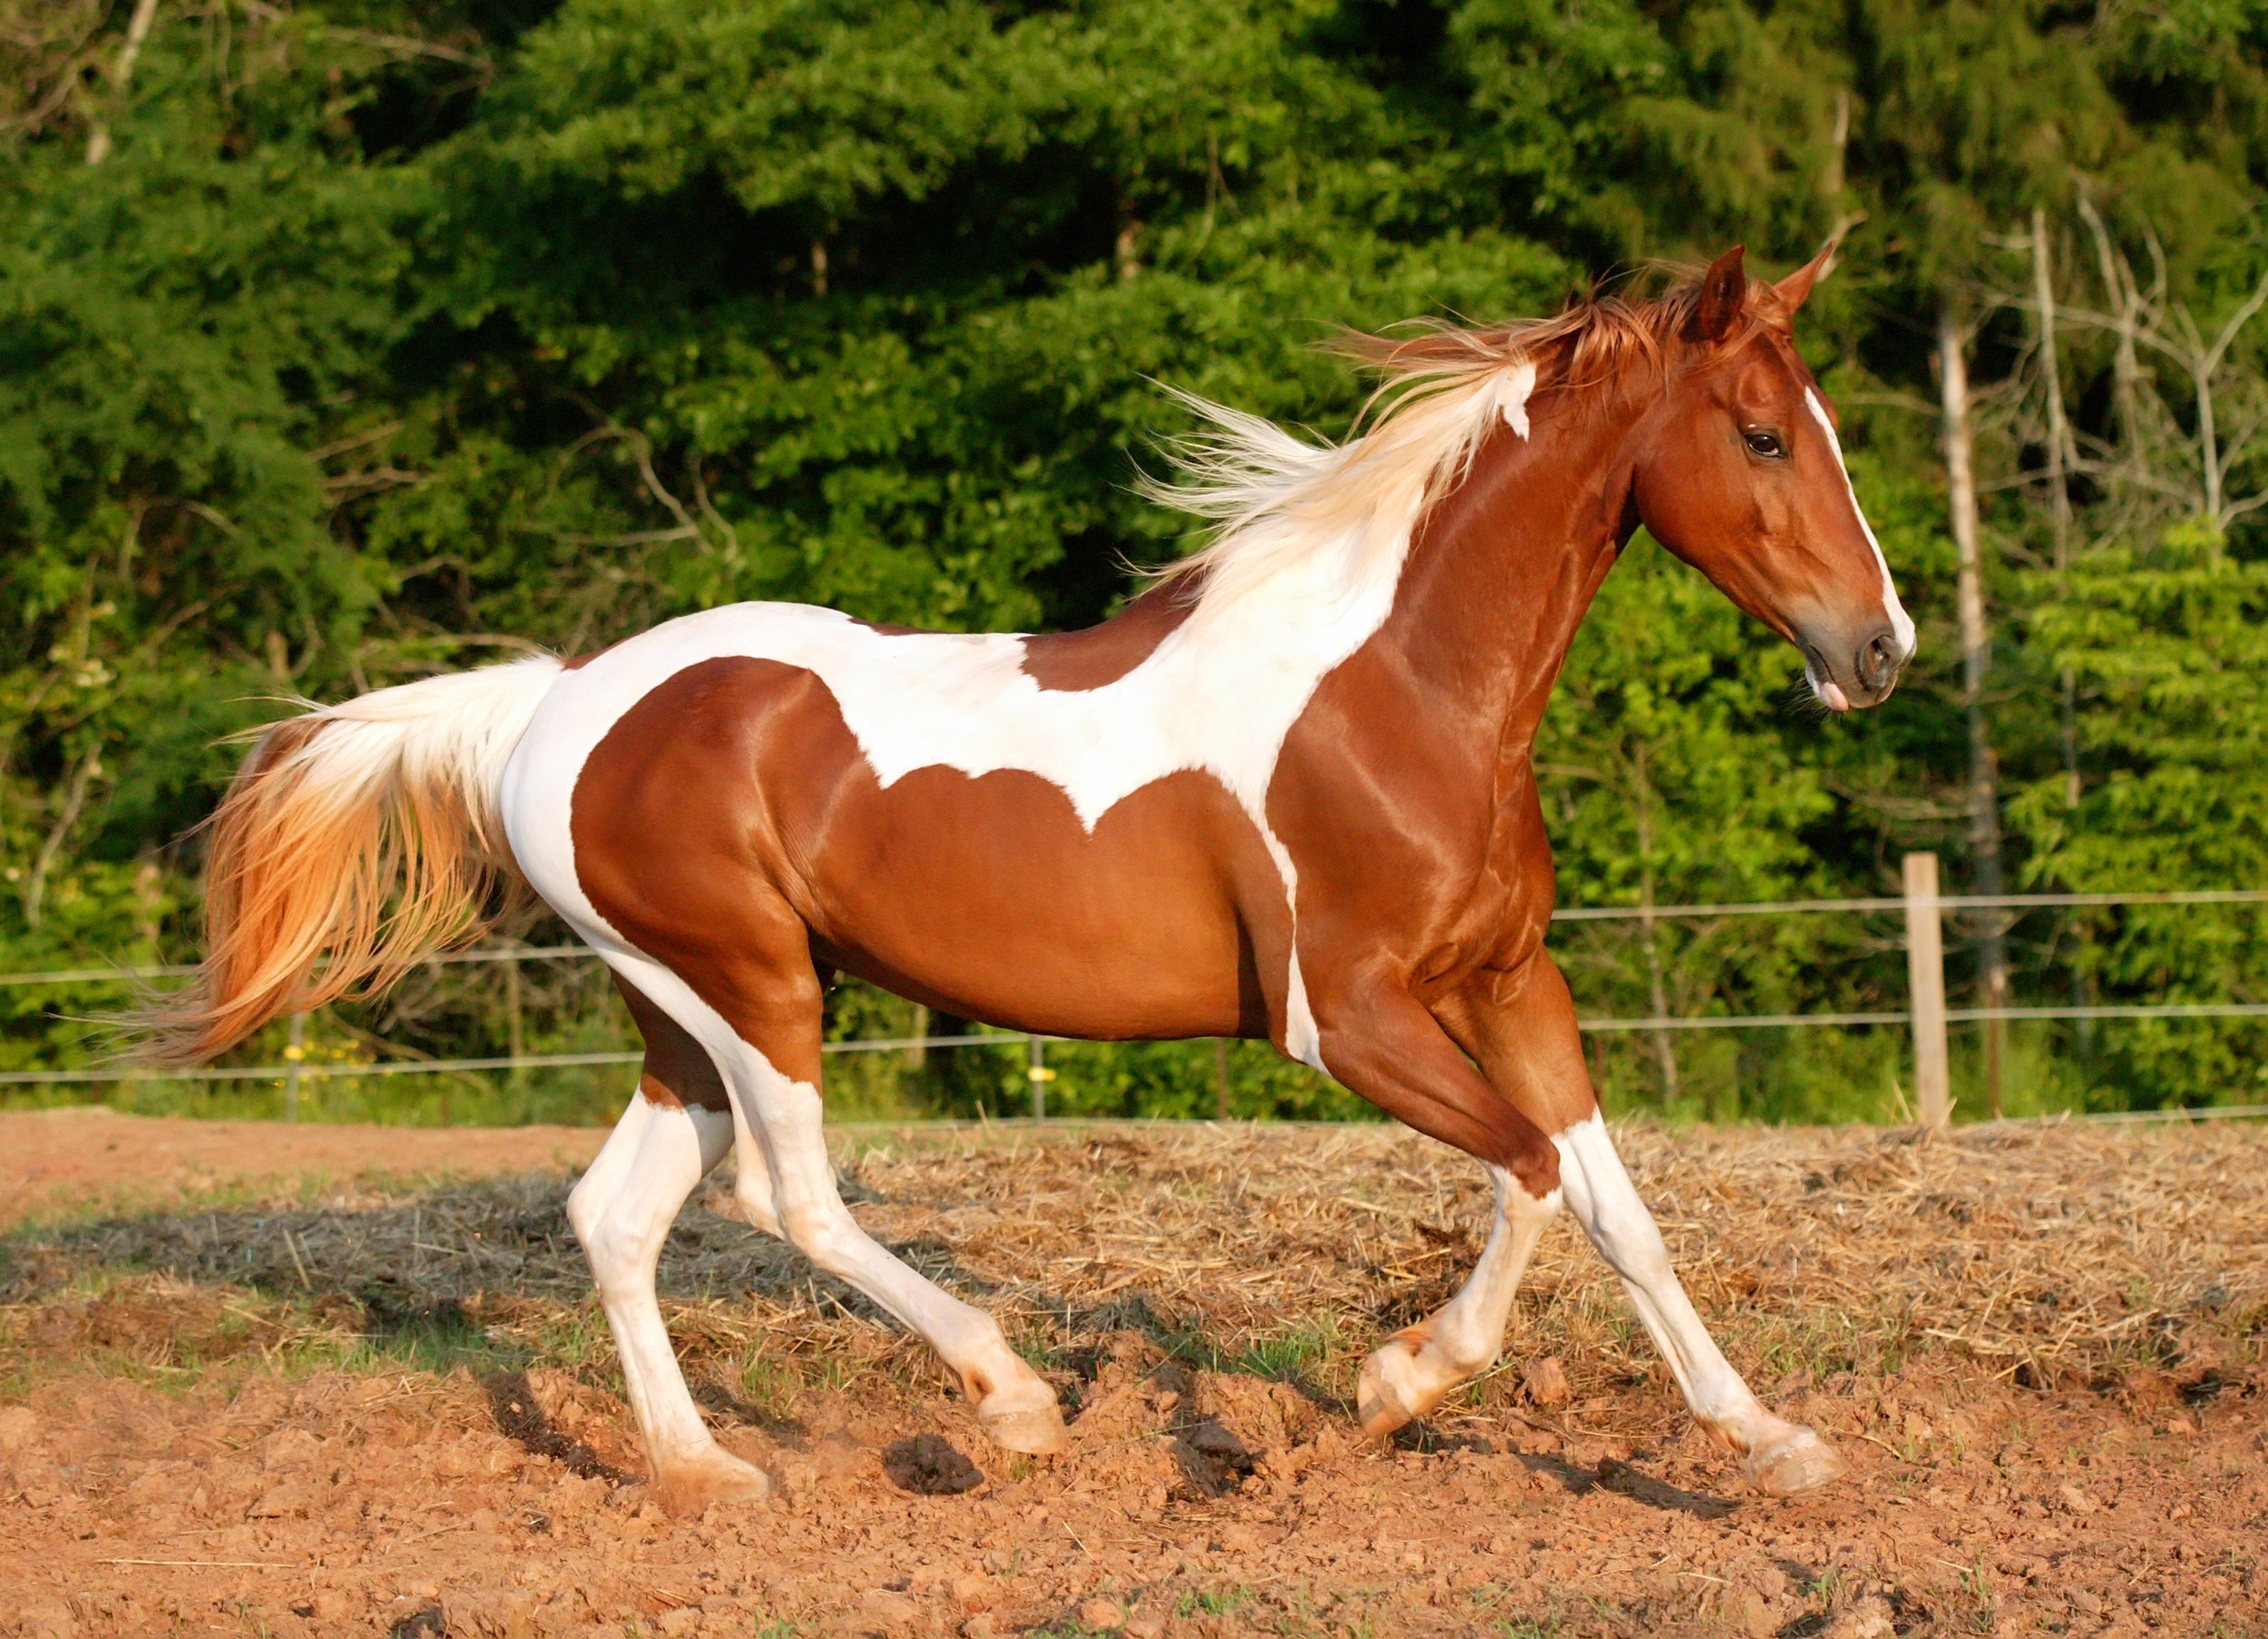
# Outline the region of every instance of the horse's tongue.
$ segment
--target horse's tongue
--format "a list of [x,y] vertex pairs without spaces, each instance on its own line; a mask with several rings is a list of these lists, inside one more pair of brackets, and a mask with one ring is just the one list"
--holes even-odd
[[1827,680],[1822,684],[1821,693],[1824,703],[1833,710],[1839,712],[1848,712],[1851,708],[1850,701],[1838,684],[1832,680]]

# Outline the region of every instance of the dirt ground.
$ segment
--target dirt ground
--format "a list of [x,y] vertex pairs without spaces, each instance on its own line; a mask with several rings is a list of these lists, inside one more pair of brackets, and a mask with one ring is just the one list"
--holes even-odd
[[586,1166],[607,1137],[605,1129],[582,1127],[445,1128],[124,1117],[96,1106],[38,1111],[0,1111],[0,1226],[88,1205],[112,1210],[196,1198],[230,1186],[298,1178],[350,1183],[372,1177],[412,1177],[424,1173],[461,1176]]
[[1626,1129],[1618,1136],[1713,1329],[1769,1402],[1827,1432],[1853,1464],[1851,1478],[1802,1500],[1761,1499],[1694,1429],[1609,1278],[1564,1223],[1538,1255],[1501,1367],[1392,1447],[1360,1439],[1348,1412],[1354,1367],[1381,1333],[1442,1301],[1473,1255],[1487,1202],[1468,1163],[1396,1129],[1110,1126],[855,1131],[838,1140],[846,1196],[868,1229],[936,1280],[993,1310],[1075,1410],[1070,1455],[1042,1461],[995,1453],[927,1355],[774,1243],[699,1205],[680,1218],[660,1278],[689,1379],[724,1439],[775,1477],[774,1503],[673,1521],[648,1498],[614,1362],[558,1204],[592,1136],[236,1127],[222,1141],[127,1117],[0,1117],[0,1179],[19,1227],[0,1243],[0,1634],[2268,1634],[2268,1132],[1999,1127],[1928,1141],[1900,1133]]

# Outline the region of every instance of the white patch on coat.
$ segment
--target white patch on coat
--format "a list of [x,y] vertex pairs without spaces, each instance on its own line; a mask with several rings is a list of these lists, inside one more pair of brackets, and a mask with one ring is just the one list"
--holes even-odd
[[1365,436],[1337,449],[1307,444],[1254,417],[1207,407],[1234,437],[1189,456],[1198,486],[1176,493],[1188,507],[1225,519],[1196,608],[1139,664],[1116,680],[1089,690],[1046,690],[1023,668],[1023,638],[1013,634],[884,634],[832,610],[785,603],[743,603],[684,617],[630,639],[562,677],[544,701],[504,776],[503,811],[515,857],[535,890],[596,943],[629,950],[582,893],[570,834],[572,791],[589,756],[631,707],[678,672],[712,659],[755,657],[809,671],[826,687],[883,789],[918,769],[943,766],[973,777],[1005,769],[1034,774],[1062,790],[1087,832],[1129,795],[1183,770],[1210,774],[1237,799],[1276,863],[1292,920],[1283,1048],[1321,1070],[1319,1039],[1297,959],[1297,868],[1266,819],[1266,799],[1284,743],[1325,677],[1374,636],[1390,614],[1411,536],[1426,503],[1501,419],[1524,436],[1534,368],[1523,361],[1403,406]]
[[1805,399],[1811,413],[1823,429],[1845,482],[1853,512],[1876,559],[1882,578],[1883,604],[1901,649],[1901,664],[1911,659],[1918,646],[1914,624],[1899,599],[1885,556],[1856,496],[1833,421],[1814,388],[1805,387]]

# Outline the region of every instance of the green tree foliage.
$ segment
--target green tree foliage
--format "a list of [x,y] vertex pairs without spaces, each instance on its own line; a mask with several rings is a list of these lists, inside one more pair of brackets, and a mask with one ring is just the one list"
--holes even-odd
[[[1082,625],[1188,540],[1131,482],[1184,421],[1158,382],[1337,434],[1365,390],[1311,346],[1336,327],[1543,311],[1608,270],[1741,240],[1779,268],[1865,219],[1805,317],[1805,351],[1842,407],[1860,487],[1923,627],[1926,659],[1898,700],[1863,721],[1823,722],[1796,704],[1794,656],[1641,541],[1579,639],[1540,747],[1566,904],[1661,904],[1885,892],[1907,846],[1960,850],[1955,790],[1964,765],[1929,347],[1949,302],[1978,322],[2000,689],[1992,705],[2019,869],[2038,886],[2260,886],[2259,515],[2224,517],[2203,537],[2161,483],[2201,424],[2174,359],[2074,319],[2061,376],[2083,446],[2073,567],[2047,569],[2037,352],[2016,237],[2047,210],[2070,310],[2115,319],[2081,196],[2172,336],[2181,311],[2211,335],[2268,268],[2256,204],[2268,162],[2268,13],[2183,2],[2087,15],[1999,0],[1541,5],[1533,0],[160,0],[137,45],[132,0],[0,0],[0,967],[78,967],[194,951],[195,825],[238,754],[220,740],[297,694],[325,699],[534,645],[584,651],[683,610],[742,597],[818,600],[873,619],[962,629]],[[1587,1010],[1622,1016],[1895,1008],[1903,979],[1890,924],[1812,919],[1571,924],[1559,942]],[[1876,1114],[1904,1070],[1894,1032],[1602,1036],[1597,1066],[1616,1099],[1727,1117]],[[530,963],[511,1007],[492,969],[438,970],[386,1009],[317,1019],[318,1057],[609,1049],[626,1029],[588,970]],[[2259,997],[2258,919],[2133,914],[2026,932],[2023,1000]],[[2175,1024],[2041,1033],[2029,1096],[2114,1104],[2236,1096],[2261,1058],[2244,1026]],[[1221,1090],[1212,1048],[1059,1048],[1058,1108],[1205,1113]],[[838,1059],[846,1107],[1011,1109],[1029,1090],[1012,1052]],[[621,1074],[574,1081],[358,1084],[332,1107],[381,1115],[604,1113]],[[81,1062],[108,989],[1,990],[0,1068]],[[1232,1056],[1237,1113],[1350,1114],[1344,1096],[1247,1044]],[[2256,405],[2265,324],[2239,337],[2217,377],[2232,440]],[[832,1004],[837,1036],[911,1029],[906,1005],[847,988]],[[2074,674],[2082,800],[2066,803],[2056,679]]]

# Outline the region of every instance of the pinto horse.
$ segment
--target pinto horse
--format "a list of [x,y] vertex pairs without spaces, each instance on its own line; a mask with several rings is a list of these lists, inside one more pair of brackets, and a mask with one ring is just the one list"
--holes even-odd
[[1843,1470],[1827,1443],[1766,1410],[1706,1333],[1601,1122],[1566,982],[1544,947],[1556,887],[1530,747],[1572,634],[1619,551],[1639,525],[1803,651],[1812,690],[1833,712],[1886,698],[1915,643],[1791,325],[1831,251],[1776,285],[1748,278],[1737,247],[1693,284],[1654,301],[1592,300],[1546,322],[1355,344],[1389,384],[1367,433],[1328,447],[1215,405],[1179,499],[1217,522],[1212,543],[1098,628],[1055,636],[930,634],[875,626],[819,607],[744,603],[675,620],[585,659],[533,659],[378,691],[271,728],[218,810],[208,876],[210,952],[193,985],[145,1019],[164,1059],[205,1059],[277,1015],[381,989],[525,884],[609,964],[647,1046],[639,1088],[567,1206],[595,1276],[659,1492],[678,1509],[765,1494],[765,1475],[717,1445],[688,1393],[654,1296],[658,1252],[702,1175],[735,1149],[739,1207],[926,1339],[960,1375],[987,1433],[1010,1450],[1052,1452],[1066,1439],[1053,1394],[985,1313],[946,1294],[868,1237],[840,1201],[821,1131],[822,992],[837,970],[953,1014],[1066,1038],[1259,1037],[1485,1166],[1495,1189],[1493,1226],[1468,1283],[1441,1312],[1384,1341],[1362,1368],[1357,1414],[1374,1436],[1416,1418],[1497,1357],[1522,1268],[1562,1204],[1619,1275],[1697,1419],[1742,1455],[1758,1488],[1790,1494]]

